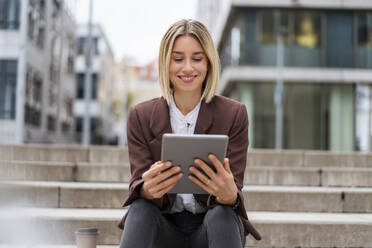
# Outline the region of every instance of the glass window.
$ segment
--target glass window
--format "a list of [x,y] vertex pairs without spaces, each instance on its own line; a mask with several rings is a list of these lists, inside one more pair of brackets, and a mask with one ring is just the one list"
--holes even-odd
[[354,66],[353,41],[353,17],[352,12],[348,11],[329,11],[326,15],[326,33],[326,62],[328,67],[352,68]]
[[92,96],[91,94],[92,99],[97,99],[98,83],[98,76],[95,72],[93,75],[92,73]]
[[79,99],[83,99],[84,97],[84,87],[85,75],[82,73],[78,73],[76,77],[77,84],[76,85],[76,98]]
[[47,123],[48,131],[55,131],[56,129],[56,118],[54,116],[50,115],[48,115],[47,119]]
[[[77,39],[79,40],[78,41],[77,50],[78,55],[83,55],[85,54],[85,50],[87,45],[87,37],[81,37]],[[92,54],[97,55],[98,55],[99,51],[98,44],[99,39],[97,37],[93,37],[92,40],[92,50],[93,48]]]
[[[284,65],[289,65],[290,57],[290,12],[286,10],[259,10],[260,16],[259,41],[260,45],[259,52],[259,63],[262,65],[271,66],[275,66],[277,63],[277,28],[280,28],[282,37],[283,45],[283,61]],[[279,14],[280,20],[279,26],[276,23],[276,14]]]
[[321,16],[318,12],[312,11],[296,11],[294,14],[294,29],[293,58],[293,66],[315,67],[319,67],[321,64],[321,51],[320,47],[321,41]]
[[77,54],[79,55],[83,55],[84,53],[84,48],[85,38],[83,37],[79,37],[78,39],[77,50]]
[[[330,123],[329,119],[330,99],[330,86],[326,84],[296,83],[287,83],[284,85],[283,110],[283,149],[329,149],[329,133]],[[275,132],[276,110],[273,98],[275,83],[266,82],[254,83],[244,82],[250,85],[249,89],[253,89],[252,95],[253,97],[253,104],[252,108],[254,115],[252,126],[254,135],[254,148],[275,148]],[[229,96],[237,95],[241,97],[243,93],[239,92],[241,88],[233,90]]]
[[67,122],[62,122],[61,126],[62,124],[62,132],[66,133],[70,131],[70,124]]
[[[85,74],[83,73],[78,73],[77,76],[76,81],[77,79],[76,90],[76,95],[77,99],[84,99],[84,90],[85,78]],[[98,75],[95,73],[93,73],[92,76],[92,96],[91,94],[92,99],[96,99],[97,98],[98,84]]]
[[76,117],[75,122],[75,131],[78,133],[82,133],[83,129],[83,118],[81,117]]
[[0,60],[0,115],[0,119],[14,119],[15,117],[16,100],[17,70],[17,60]]
[[372,12],[360,12],[362,13],[357,13],[357,38],[358,42],[357,47],[358,67],[365,68],[372,68]]
[[283,128],[283,145],[285,149],[328,149],[328,134],[329,120],[328,116],[329,110],[329,90],[327,84],[306,84],[286,83],[284,89],[283,114],[284,112],[283,121],[284,119]]
[[243,12],[243,10],[239,15],[238,25],[241,31],[240,34],[240,48],[241,50],[240,55],[240,59],[239,63],[242,64],[253,65],[257,64],[257,37],[256,32],[257,34],[256,21],[256,10],[249,9]]
[[0,0],[0,29],[4,29],[15,30],[19,28],[19,21],[20,5],[20,1],[18,0]]
[[31,106],[29,105],[31,104],[26,103],[25,108],[25,122],[28,124],[38,127],[41,125],[41,111]]
[[260,10],[260,27],[259,40],[260,44],[259,55],[259,62],[261,65],[272,66],[276,65],[276,34],[275,29],[274,10]]
[[273,97],[275,83],[255,83],[254,86],[254,126],[255,130],[254,140],[255,148],[275,148],[275,111]]

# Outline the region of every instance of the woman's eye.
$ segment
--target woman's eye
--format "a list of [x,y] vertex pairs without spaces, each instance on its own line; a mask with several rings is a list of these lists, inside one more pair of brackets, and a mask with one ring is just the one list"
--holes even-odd
[[176,62],[178,62],[182,61],[182,58],[174,58],[172,59]]
[[194,58],[193,60],[198,62],[202,61],[202,58]]

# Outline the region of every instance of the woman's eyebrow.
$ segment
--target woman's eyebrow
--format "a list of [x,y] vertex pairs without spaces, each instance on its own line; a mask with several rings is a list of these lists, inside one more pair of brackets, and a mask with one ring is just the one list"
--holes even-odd
[[[185,53],[178,51],[172,51],[172,53],[183,55]],[[198,52],[194,52],[193,55],[204,54],[204,52],[202,51],[196,51]]]

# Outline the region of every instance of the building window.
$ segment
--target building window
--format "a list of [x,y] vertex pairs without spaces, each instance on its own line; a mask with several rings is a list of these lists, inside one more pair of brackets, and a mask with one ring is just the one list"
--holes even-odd
[[273,66],[276,65],[276,38],[275,25],[274,10],[263,10],[259,12],[260,14],[260,25],[259,41],[260,45],[259,54],[259,60],[261,65]]
[[29,39],[35,43],[38,47],[42,48],[44,47],[45,33],[45,25],[46,21],[45,16],[45,1],[43,0],[34,0],[30,2],[28,10],[28,35]]
[[42,96],[43,81],[40,73],[33,69],[31,65],[27,65],[26,82],[26,87],[25,110],[25,121],[26,123],[34,126],[39,127],[41,123]]
[[0,29],[15,30],[19,29],[20,9],[20,0],[0,0]]
[[85,39],[84,37],[80,37],[78,38],[77,47],[77,54],[79,55],[83,55],[84,53],[84,45]]
[[353,13],[350,11],[328,11],[326,15],[326,28],[327,32],[326,37],[326,61],[327,67],[342,68],[350,68],[354,67],[354,52],[353,36]]
[[32,106],[29,105],[29,103],[26,103],[25,108],[25,121],[26,123],[36,127],[40,127],[41,123],[41,111]]
[[[78,38],[77,47],[77,54],[80,55],[84,55],[87,51],[86,52],[87,46],[87,37],[80,37]],[[99,51],[98,46],[98,39],[97,37],[93,37],[92,40],[92,50],[93,48],[92,54],[94,55],[98,55]]]
[[75,45],[73,41],[75,41],[70,37],[69,36],[68,41],[69,45],[68,46],[67,66],[67,71],[69,74],[73,74],[74,72],[74,53]]
[[75,129],[76,133],[81,134],[83,131],[83,118],[81,117],[77,117],[75,120]]
[[[85,78],[85,74],[83,73],[78,73],[76,77],[77,84],[76,85],[76,95],[77,99],[84,99],[84,90]],[[93,73],[92,76],[92,96],[91,94],[92,99],[96,99],[97,98],[98,84],[98,75],[95,73]]]
[[321,16],[319,12],[311,11],[298,11],[294,13],[294,42],[292,46],[293,50],[293,66],[312,67],[319,67],[321,64]]
[[62,132],[67,133],[70,131],[70,127],[71,128],[69,123],[67,122],[62,122]]
[[48,115],[47,120],[47,125],[48,131],[51,131],[52,132],[56,130],[56,118],[54,116],[50,115]]
[[[330,116],[330,111],[332,107],[331,95],[333,86],[329,84],[293,83],[289,83],[284,86],[283,92],[284,96],[283,107],[283,149],[319,149],[326,150],[330,148],[329,144],[331,123]],[[273,96],[275,89],[275,83],[271,82],[260,83],[256,82],[236,82],[237,87],[233,89],[229,96],[237,96],[236,99],[245,102],[251,108],[250,117],[253,136],[252,142],[255,148],[267,148],[271,149],[275,148],[275,127],[276,111]],[[343,85],[342,88],[346,89]]]
[[249,9],[244,12],[240,12],[238,16],[237,26],[241,28],[240,37],[240,43],[241,41],[240,48],[241,49],[240,56],[240,64],[254,65],[257,64],[257,52],[258,48],[257,39],[257,23],[256,10]]
[[0,60],[0,115],[0,119],[15,119],[16,100],[17,72],[17,60]]
[[363,68],[372,68],[372,12],[359,12],[361,13],[357,13],[357,45],[358,67]]
[[78,73],[76,76],[76,82],[77,80],[76,87],[76,98],[79,99],[83,99],[84,97],[84,85],[85,75],[82,73]]
[[69,96],[70,97],[66,97],[65,100],[65,108],[67,117],[73,117],[73,99]]

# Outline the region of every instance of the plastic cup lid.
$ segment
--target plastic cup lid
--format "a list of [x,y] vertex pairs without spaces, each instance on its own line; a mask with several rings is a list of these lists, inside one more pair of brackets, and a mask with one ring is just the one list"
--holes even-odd
[[76,232],[75,230],[75,234],[95,235],[99,234],[99,232],[98,228],[79,228]]

